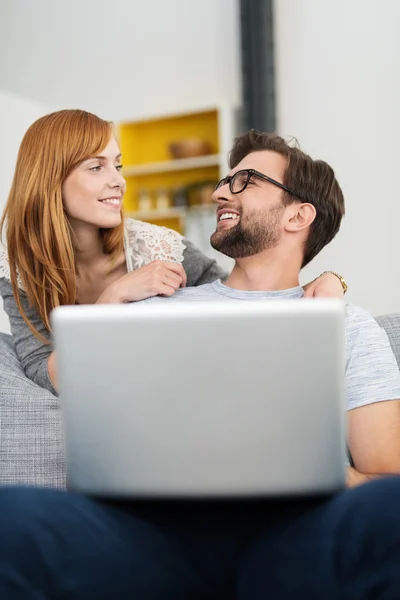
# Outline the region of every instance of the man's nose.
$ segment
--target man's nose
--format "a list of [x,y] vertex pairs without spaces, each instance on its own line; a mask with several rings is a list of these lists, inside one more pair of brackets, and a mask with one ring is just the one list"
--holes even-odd
[[212,201],[216,202],[217,203],[228,202],[230,198],[231,194],[230,193],[229,184],[225,184],[217,189],[215,189],[211,197]]

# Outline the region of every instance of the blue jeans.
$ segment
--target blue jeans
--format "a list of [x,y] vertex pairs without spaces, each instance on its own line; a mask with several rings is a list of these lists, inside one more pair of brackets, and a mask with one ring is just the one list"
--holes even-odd
[[342,493],[329,499],[239,502],[148,502],[114,503],[95,501],[78,495],[50,490],[14,488],[0,490],[0,598],[6,600],[80,599],[85,600],[200,600],[217,599],[260,600],[272,599],[343,600],[400,600],[400,478],[386,478]]

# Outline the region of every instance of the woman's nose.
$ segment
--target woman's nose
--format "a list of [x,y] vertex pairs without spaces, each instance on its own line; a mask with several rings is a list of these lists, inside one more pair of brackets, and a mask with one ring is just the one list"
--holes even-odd
[[126,186],[126,182],[122,175],[119,171],[115,171],[110,179],[110,184],[109,182],[110,187],[116,187],[123,188]]

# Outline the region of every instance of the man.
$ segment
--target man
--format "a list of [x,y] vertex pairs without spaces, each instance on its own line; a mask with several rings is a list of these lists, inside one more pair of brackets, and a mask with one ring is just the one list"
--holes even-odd
[[[345,210],[343,194],[332,169],[326,162],[313,160],[298,148],[289,146],[280,136],[251,131],[237,140],[230,155],[231,174],[219,182],[212,199],[217,203],[217,229],[211,237],[211,246],[235,260],[234,269],[224,284],[219,281],[194,288],[178,291],[167,301],[254,300],[268,300],[272,298],[301,298],[304,294],[299,284],[299,272],[337,235]],[[347,344],[346,389],[349,413],[349,448],[358,473],[349,469],[349,483],[354,484],[369,479],[376,474],[400,474],[400,373],[386,334],[368,312],[349,304],[347,312]],[[155,297],[145,302],[166,302],[165,298]]]
[[[5,598],[66,597],[102,600],[111,598],[170,599],[298,599],[400,599],[400,479],[387,477],[346,491],[330,499],[253,502],[175,502],[108,504],[66,493],[40,490],[0,490],[0,596]],[[276,136],[251,132],[237,141],[231,155],[231,174],[221,181],[213,196],[217,204],[218,224],[211,243],[237,261],[227,281],[178,292],[172,301],[185,301],[223,297],[227,301],[251,298],[302,297],[298,282],[299,269],[316,255],[337,233],[344,210],[343,195],[329,165],[311,159]],[[349,444],[357,468],[366,473],[398,473],[400,468],[399,403],[400,387],[399,374],[386,337],[367,313],[350,306],[348,313],[348,360],[347,369],[350,431]],[[379,370],[373,365],[378,348]],[[366,369],[358,369],[365,360]]]

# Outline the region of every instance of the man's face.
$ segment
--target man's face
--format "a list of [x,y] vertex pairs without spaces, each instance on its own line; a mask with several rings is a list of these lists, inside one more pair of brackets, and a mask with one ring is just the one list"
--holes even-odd
[[[282,222],[285,208],[282,202],[283,191],[277,186],[252,175],[245,190],[238,194],[231,194],[228,183],[214,191],[212,198],[217,204],[217,228],[211,237],[211,244],[213,248],[234,259],[252,256],[278,245],[282,232]],[[254,169],[282,183],[287,160],[275,152],[264,150],[250,153],[231,171],[230,175],[244,169]]]

